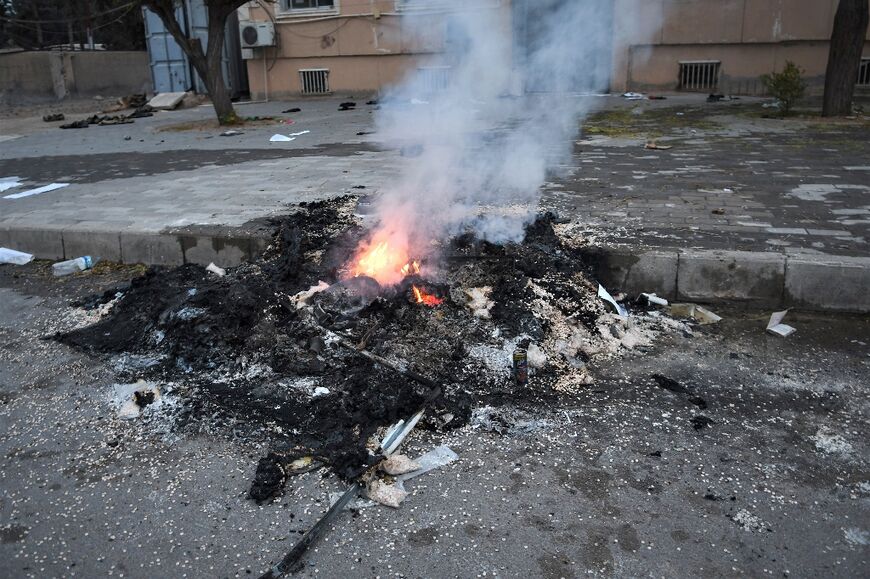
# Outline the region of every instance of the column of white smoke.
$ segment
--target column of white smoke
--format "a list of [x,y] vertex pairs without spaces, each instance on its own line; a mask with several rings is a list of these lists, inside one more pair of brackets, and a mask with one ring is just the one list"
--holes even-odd
[[[534,216],[548,169],[569,159],[581,116],[588,112],[590,100],[577,97],[579,92],[602,90],[601,79],[607,79],[611,62],[606,49],[603,58],[600,47],[613,44],[606,0],[566,0],[550,3],[549,9],[534,11],[535,43],[522,53],[522,67],[516,66],[520,55],[514,55],[511,13],[504,2],[453,0],[443,13],[403,17],[403,32],[431,37],[434,29],[445,31],[444,51],[422,66],[450,66],[450,83],[446,89],[427,93],[425,73],[413,72],[385,98],[376,118],[379,132],[385,141],[417,154],[403,160],[401,176],[382,196],[378,209],[381,226],[379,234],[400,245],[410,238],[416,256],[426,252],[418,243],[446,237],[470,228],[480,237],[496,242],[521,239],[524,225]],[[542,88],[542,92],[522,95],[525,89]]]

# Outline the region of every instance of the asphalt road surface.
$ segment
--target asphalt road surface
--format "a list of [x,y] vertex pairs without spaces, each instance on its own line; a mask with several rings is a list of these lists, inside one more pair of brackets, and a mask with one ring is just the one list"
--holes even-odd
[[[414,432],[406,449],[412,457],[442,443],[450,446],[461,459],[408,483],[411,494],[396,511],[380,506],[344,513],[308,557],[299,575],[306,577],[760,577],[859,577],[870,567],[870,472],[868,468],[868,392],[870,388],[870,319],[865,316],[827,316],[791,313],[787,320],[798,332],[784,339],[763,332],[769,312],[718,309],[724,321],[684,335],[660,339],[654,346],[595,367],[596,384],[550,408],[498,409],[514,427],[498,434],[477,423],[449,433]],[[0,575],[8,577],[244,577],[265,572],[328,507],[330,495],[344,486],[322,470],[292,479],[283,498],[259,507],[244,497],[265,441],[233,436],[233,425],[204,423],[199,433],[178,434],[161,419],[121,420],[112,404],[112,360],[95,360],[43,337],[85,323],[94,314],[69,306],[69,300],[111,287],[135,274],[135,269],[108,268],[55,281],[45,262],[22,267],[0,266]],[[706,410],[683,394],[661,389],[650,376],[656,373],[672,378],[705,400]],[[698,414],[713,421],[697,431]]]

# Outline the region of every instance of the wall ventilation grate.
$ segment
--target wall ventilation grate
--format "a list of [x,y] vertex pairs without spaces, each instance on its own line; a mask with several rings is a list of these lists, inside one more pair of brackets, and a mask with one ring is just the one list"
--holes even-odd
[[330,94],[328,78],[329,74],[329,69],[300,69],[299,72],[302,88],[302,94]]
[[451,66],[432,66],[430,67],[418,67],[417,73],[421,89],[426,93],[433,93],[446,90],[450,86],[451,76]]
[[691,91],[711,91],[716,89],[718,85],[721,65],[721,61],[681,61],[679,64],[679,86],[680,90]]

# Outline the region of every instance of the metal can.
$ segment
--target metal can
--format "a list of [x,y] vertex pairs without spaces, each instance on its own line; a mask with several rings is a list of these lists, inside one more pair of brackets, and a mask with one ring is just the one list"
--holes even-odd
[[528,371],[527,350],[522,348],[517,348],[513,353],[513,368],[515,381],[517,385],[524,386],[528,384]]

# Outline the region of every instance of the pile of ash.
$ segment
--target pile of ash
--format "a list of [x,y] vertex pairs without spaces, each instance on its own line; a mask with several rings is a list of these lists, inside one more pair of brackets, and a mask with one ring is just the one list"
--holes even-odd
[[[121,380],[172,383],[183,409],[176,417],[177,428],[194,428],[207,422],[267,436],[274,450],[261,460],[250,496],[260,501],[280,493],[285,477],[303,457],[312,456],[344,479],[353,479],[376,461],[365,445],[377,431],[429,404],[423,427],[448,429],[467,424],[474,408],[512,404],[533,408],[571,394],[591,383],[590,363],[651,342],[656,333],[667,328],[664,317],[641,315],[620,319],[598,298],[577,251],[555,233],[553,215],[542,216],[529,226],[522,244],[493,245],[467,234],[444,243],[437,263],[426,264],[427,280],[413,274],[396,286],[383,289],[369,277],[341,281],[339,271],[365,234],[354,214],[356,197],[298,205],[296,212],[276,220],[275,240],[258,260],[229,269],[222,278],[196,265],[153,269],[124,288],[89,301],[92,308],[116,299],[106,315],[98,323],[58,336],[63,343],[114,359]],[[430,389],[341,345],[353,343],[403,369],[413,369],[441,386],[433,401]],[[527,384],[517,384],[512,373],[512,354],[518,348],[527,350],[530,378]],[[435,307],[416,302],[414,286],[444,301]]]

